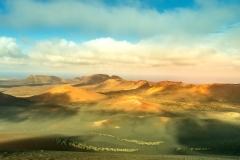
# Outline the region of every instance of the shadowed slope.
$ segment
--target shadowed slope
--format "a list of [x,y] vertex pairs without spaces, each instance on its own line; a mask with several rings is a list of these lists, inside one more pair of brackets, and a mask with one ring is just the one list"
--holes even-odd
[[165,107],[170,107],[175,109],[188,110],[222,110],[226,111],[239,109],[240,95],[240,84],[206,84],[202,85],[184,84],[170,84],[168,85],[161,85],[155,86],[149,89],[145,93],[145,97],[148,101],[160,104]]
[[210,84],[198,85],[188,84],[190,85],[179,83],[180,84],[175,83],[177,84],[168,84],[158,85],[147,90],[146,95],[154,97],[157,97],[161,96],[161,98],[165,97],[165,98],[178,101],[207,101],[212,100],[220,102],[224,102],[239,103],[240,101],[240,84]]
[[209,86],[208,91],[210,95],[210,96],[215,97],[218,101],[222,102],[239,103],[240,103],[240,84],[214,84]]
[[39,86],[53,84],[63,84],[68,82],[66,80],[55,76],[41,75],[31,75],[26,78],[21,80],[15,79],[16,80],[12,80],[0,81],[0,87],[8,88],[20,86],[26,86],[24,85],[31,86]]
[[[90,86],[89,89],[94,90],[100,92],[104,92],[121,91],[132,90],[137,89],[143,86],[149,86],[147,81],[143,80],[135,81],[129,81],[121,79],[109,79],[99,84],[94,86]],[[87,86],[86,87],[87,89]]]
[[18,104],[27,103],[30,102],[24,99],[18,98],[17,98],[13,96],[6,94],[0,92],[0,107],[3,106],[13,105]]
[[29,84],[53,84],[51,83],[55,84],[66,83],[67,81],[61,78],[55,76],[39,75],[31,75],[21,81],[22,83]]
[[28,99],[19,98],[5,94],[4,94],[0,92],[0,121],[3,120],[19,122],[25,121],[31,119],[37,120],[41,120],[41,121],[47,118],[52,118],[50,119],[57,118],[65,118],[76,114],[77,110],[64,107],[64,106],[52,104],[53,105],[41,104],[27,100]]
[[77,77],[72,80],[75,84],[75,86],[79,86],[88,85],[97,84],[105,81],[109,79],[122,79],[121,77],[114,75],[110,77],[109,75],[105,74],[92,74],[94,75],[79,77]]

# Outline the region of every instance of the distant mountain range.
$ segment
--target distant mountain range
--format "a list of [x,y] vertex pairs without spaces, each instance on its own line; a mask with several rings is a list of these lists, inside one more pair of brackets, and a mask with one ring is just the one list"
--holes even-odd
[[11,101],[18,102],[13,96],[17,97],[19,92],[26,94],[18,97],[25,97],[28,100],[36,102],[45,103],[62,104],[66,105],[74,103],[86,103],[94,101],[101,101],[101,105],[108,107],[105,109],[114,109],[126,110],[125,106],[130,110],[147,111],[151,112],[160,111],[166,111],[162,107],[174,109],[195,109],[199,110],[214,109],[230,110],[234,108],[239,108],[240,98],[240,84],[206,84],[202,85],[186,84],[179,82],[167,81],[155,82],[151,82],[144,80],[134,80],[136,81],[125,80],[118,76],[111,76],[104,74],[94,74],[89,76],[77,77],[71,80],[66,80],[55,76],[37,75],[31,75],[22,80],[1,82],[0,85],[5,91],[0,95],[3,104],[11,103]]
[[146,87],[150,88],[150,85],[148,81],[144,80],[128,81],[129,80],[119,79],[107,79],[105,81],[92,86],[86,87],[84,88],[89,89],[91,89],[96,91],[105,92],[113,91],[130,90],[137,89],[145,86]]
[[[79,88],[86,90],[101,93],[107,95],[115,95],[120,93],[123,94],[140,94],[149,97],[154,97],[155,101],[160,101],[164,97],[165,100],[176,101],[200,101],[198,100],[205,101],[225,102],[240,103],[240,84],[209,84],[201,85],[185,84],[181,82],[166,81],[156,82],[151,82],[144,80],[139,80],[133,81],[125,80],[120,77],[115,75],[111,76],[104,74],[94,74],[89,76],[77,77],[71,80],[66,80],[55,76],[41,75],[31,75],[21,80],[7,80],[3,79],[0,82],[0,87],[5,88],[11,88],[11,93],[4,90],[7,89],[1,89],[6,93],[15,96],[13,87],[29,86],[56,85],[68,84],[69,94],[71,91],[70,97],[72,97],[75,92],[80,94]],[[41,94],[46,91],[42,90],[34,93]],[[84,90],[81,93],[82,96],[86,96]],[[19,88],[16,88],[16,93],[20,91]],[[79,99],[74,101],[83,101]],[[33,91],[36,88],[32,88]],[[72,100],[68,101],[72,103]],[[30,88],[25,88],[26,89],[32,89]],[[45,88],[48,88],[52,86],[50,86]]]
[[115,75],[111,76],[110,76],[106,74],[92,74],[94,75],[79,77],[77,77],[72,80],[73,83],[76,83],[75,86],[89,85],[93,84],[97,84],[105,81],[109,79],[123,79],[120,77]]
[[0,85],[5,85],[9,86],[11,85],[15,86],[28,85],[36,85],[55,84],[67,84],[67,83],[76,85],[77,86],[89,85],[93,84],[97,84],[109,79],[123,79],[120,77],[115,75],[111,76],[110,76],[106,74],[92,74],[94,75],[87,76],[77,77],[71,80],[67,80],[56,76],[44,75],[31,75],[29,76],[24,79],[19,79],[13,78],[9,79],[5,78],[0,78]]
[[56,84],[67,83],[67,81],[66,80],[55,76],[39,75],[31,75],[26,78],[20,81],[23,83],[26,84]]

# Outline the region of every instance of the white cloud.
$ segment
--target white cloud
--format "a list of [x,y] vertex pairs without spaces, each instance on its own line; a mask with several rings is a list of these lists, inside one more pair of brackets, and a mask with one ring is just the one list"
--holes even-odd
[[[0,61],[1,69],[3,65],[12,68],[16,68],[20,65],[25,65],[26,61],[25,56],[20,47],[17,45],[16,40],[16,39],[8,37],[0,37]],[[1,70],[4,71],[4,70],[5,69]]]
[[125,41],[117,41],[111,38],[101,38],[78,44],[63,39],[59,40],[55,40],[41,41],[36,44],[33,50],[30,51],[27,55],[31,61],[49,66],[60,66],[64,67],[73,66],[89,66],[97,68],[105,65],[119,68],[127,68],[131,67],[135,68],[148,67],[160,67],[158,66],[170,67],[174,66],[183,67],[190,66],[194,68],[200,66],[205,68],[210,67],[214,67],[216,68],[222,65],[230,65],[234,67],[235,58],[238,54],[229,55],[222,51],[207,44],[202,44],[189,40],[189,44],[185,42],[178,44],[174,44],[168,39],[167,41],[152,39],[146,40],[135,44]]
[[[43,69],[48,71],[55,70],[65,70],[76,71],[90,70],[94,73],[99,72],[118,74],[120,72],[137,74],[158,74],[182,76],[184,75],[189,76],[201,75],[208,76],[216,75],[217,76],[237,76],[239,71],[240,59],[239,47],[234,45],[230,48],[221,48],[215,42],[219,41],[219,35],[215,34],[208,37],[202,38],[198,38],[182,37],[183,35],[174,38],[169,36],[146,39],[134,44],[127,41],[120,41],[110,38],[101,38],[92,40],[79,44],[72,41],[68,41],[64,39],[51,39],[37,42],[32,48],[32,49],[23,54],[13,38],[3,37],[0,38],[1,52],[1,56],[0,61],[1,65],[10,66],[17,69],[19,65],[25,65],[26,68],[39,70]],[[225,39],[231,45],[231,39]],[[1,49],[5,47],[9,48],[6,53],[6,49]],[[232,48],[237,51],[232,52]],[[226,34],[227,37],[232,34]]]
[[114,40],[110,38],[102,38],[100,39],[92,40],[78,45],[73,42],[69,42],[64,39],[59,40],[45,41],[41,41],[37,43],[32,51],[27,54],[30,59],[40,63],[45,62],[50,66],[53,64],[52,62],[60,64],[58,66],[79,65],[97,65],[117,63],[121,63],[134,62],[135,57],[128,52],[132,50],[133,45],[125,41],[121,41],[119,42]]
[[207,33],[215,31],[228,26],[238,19],[240,13],[239,6],[217,3],[217,1],[197,1],[199,6],[192,9],[178,8],[171,10],[165,10],[164,12],[160,13],[154,9],[144,8],[132,6],[107,6],[99,2],[99,3],[92,1],[76,1],[78,0],[66,1],[61,0],[42,3],[31,0],[9,0],[8,4],[10,12],[7,14],[0,15],[0,20],[5,27],[10,27],[27,29],[32,28],[51,28],[60,27],[75,29],[80,29],[87,32],[104,32],[110,35],[114,35],[131,34],[139,36],[149,36],[158,34],[183,33]]
[[[204,38],[193,38],[182,35],[177,36],[174,38],[170,36],[158,37],[143,40],[135,44],[125,41],[117,41],[111,38],[101,38],[78,44],[72,41],[68,41],[64,39],[55,39],[40,41],[35,44],[32,49],[23,54],[20,47],[16,43],[15,39],[7,37],[0,37],[0,56],[5,62],[12,63],[23,62],[29,65],[39,66],[44,65],[50,67],[88,66],[97,67],[106,65],[107,66],[122,68],[135,67],[133,68],[143,67],[176,66],[180,67],[189,66],[193,67],[196,66],[203,66],[206,68],[209,66],[217,68],[216,67],[227,65],[234,68],[238,64],[240,53],[240,47],[234,43],[236,39],[231,42],[232,32],[223,34],[221,33]],[[225,44],[232,47],[221,47],[223,39],[226,43]],[[220,34],[224,38],[218,38]]]
[[0,57],[5,58],[19,58],[23,56],[23,55],[20,48],[17,46],[16,41],[14,38],[4,37],[0,37]]

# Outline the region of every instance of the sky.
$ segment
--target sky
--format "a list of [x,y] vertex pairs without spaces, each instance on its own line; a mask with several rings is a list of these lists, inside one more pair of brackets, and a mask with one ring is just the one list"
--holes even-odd
[[0,78],[7,78],[14,77],[23,78],[31,74],[52,75],[59,76],[63,78],[71,78],[98,73],[121,76],[126,79],[143,79],[151,81],[160,81],[164,80],[179,81],[186,83],[240,83],[240,0],[121,0],[0,0]]

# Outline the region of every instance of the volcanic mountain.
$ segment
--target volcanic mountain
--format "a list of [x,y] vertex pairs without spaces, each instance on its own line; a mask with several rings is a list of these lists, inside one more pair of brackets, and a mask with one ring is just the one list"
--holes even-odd
[[46,92],[42,94],[30,97],[29,99],[33,101],[50,103],[59,104],[67,104],[77,102],[85,102],[98,100],[102,99],[106,97],[105,95],[100,94],[90,91],[83,89],[76,88],[69,85],[58,85],[60,86],[56,86]]
[[39,75],[31,75],[26,78],[20,81],[23,83],[26,84],[59,84],[66,83],[67,81],[61,78],[55,76]]
[[94,75],[79,77],[77,77],[72,80],[73,82],[74,84],[75,82],[75,86],[79,86],[88,85],[97,84],[105,81],[109,79],[122,79],[121,77],[114,75],[110,77],[109,75],[105,74],[92,74]]
[[109,79],[105,81],[96,85],[83,87],[84,88],[89,89],[100,92],[104,92],[119,91],[124,91],[136,89],[140,88],[145,86],[150,88],[150,86],[147,81],[143,80],[133,81],[129,81],[122,79]]
[[21,80],[14,78],[9,79],[5,80],[1,80],[0,78],[0,86],[9,87],[9,88],[13,87],[22,86],[33,86],[48,85],[65,84],[68,82],[66,80],[55,76],[41,75],[31,75],[26,78]]

